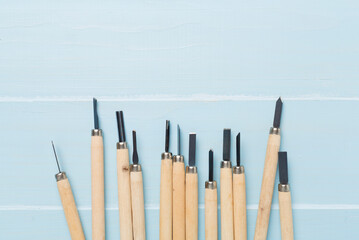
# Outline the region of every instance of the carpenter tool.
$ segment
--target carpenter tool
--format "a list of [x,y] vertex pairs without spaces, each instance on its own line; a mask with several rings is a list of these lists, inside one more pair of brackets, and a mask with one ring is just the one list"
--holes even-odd
[[237,134],[236,141],[236,160],[237,165],[233,167],[233,191],[234,213],[234,240],[247,240],[247,226],[246,203],[246,193],[245,178],[245,174],[244,167],[240,165],[240,133]]
[[288,182],[288,177],[287,156],[287,152],[278,152],[279,170],[279,174],[280,182],[278,186],[279,195],[278,193],[279,201],[280,218],[281,226],[281,240],[294,240],[293,229],[293,223],[292,210],[291,197],[290,188]]
[[223,161],[221,162],[220,177],[220,195],[221,217],[221,240],[234,240],[233,217],[233,194],[232,171],[232,166],[230,160],[230,147],[231,129],[224,129],[223,134]]
[[60,168],[55,148],[53,141],[52,146],[56,161],[59,172],[55,176],[57,183],[57,185],[61,200],[65,216],[68,226],[70,234],[72,240],[85,240],[85,238],[83,230],[78,212],[72,191],[71,186],[65,172],[61,172]]
[[105,212],[104,189],[104,163],[103,140],[102,131],[99,127],[99,124],[97,108],[97,101],[94,97],[93,100],[94,124],[94,129],[92,129],[91,136],[91,185],[92,189],[91,193],[92,203],[92,240],[105,240]]
[[185,240],[185,169],[184,158],[181,154],[180,137],[180,128],[177,124],[177,155],[173,155],[173,240]]
[[120,112],[116,111],[117,122],[118,128],[119,142],[117,142],[117,164],[118,186],[119,215],[120,217],[120,236],[121,240],[133,240],[132,217],[131,197],[130,182],[129,159],[129,153],[126,142],[124,124],[123,113],[121,110]]
[[169,152],[170,124],[169,120],[166,120],[166,133],[165,148],[165,152],[161,156],[161,171],[160,194],[160,240],[172,240],[172,192],[173,194],[172,183],[173,179],[172,176],[173,172],[172,159],[172,154]]
[[138,162],[137,144],[136,137],[136,131],[132,131],[133,139],[133,155],[132,159],[133,163],[130,167],[131,192],[132,206],[133,228],[133,236],[134,240],[146,240],[145,225],[145,215],[144,204],[143,181],[141,165]]
[[275,113],[274,118],[273,127],[270,128],[270,132],[268,140],[263,175],[260,197],[257,216],[255,231],[254,240],[266,240],[267,236],[268,227],[274,186],[276,172],[278,160],[278,153],[280,146],[280,123],[282,108],[282,101],[280,97],[276,103]]
[[213,152],[211,149],[209,152],[209,176],[208,181],[205,182],[205,239],[208,240],[217,240],[218,238],[218,219],[217,212],[218,214],[217,197],[217,185],[216,181],[213,180]]

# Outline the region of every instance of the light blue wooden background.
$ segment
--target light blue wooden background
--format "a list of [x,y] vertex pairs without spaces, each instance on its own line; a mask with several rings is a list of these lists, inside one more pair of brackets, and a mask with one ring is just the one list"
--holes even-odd
[[[23,1],[0,1],[0,123],[1,129],[0,148],[0,239],[70,239],[58,194],[54,177],[56,167],[49,140],[55,141],[63,170],[69,175],[87,238],[91,240],[90,131],[93,126],[91,98],[95,95],[99,100],[100,123],[105,135],[106,209],[106,239],[119,239],[119,224],[117,204],[115,146],[117,139],[115,110],[124,110],[128,141],[132,129],[137,129],[140,160],[144,170],[147,235],[148,239],[157,240],[159,233],[159,193],[160,155],[164,148],[164,126],[166,118],[172,120],[172,127],[179,123],[183,131],[183,150],[187,158],[189,131],[197,132],[199,178],[200,182],[199,202],[200,206],[199,239],[204,239],[204,182],[207,177],[207,151],[214,148],[216,160],[215,179],[219,177],[219,164],[222,152],[222,128],[232,128],[233,147],[235,134],[241,130],[243,159],[247,174],[248,227],[249,239],[253,238],[268,131],[272,123],[275,100],[280,94],[284,101],[282,124],[282,150],[288,151],[290,180],[292,191],[295,239],[355,239],[359,234],[358,150],[359,138],[359,32],[359,5],[357,1],[286,1],[282,0],[270,1],[177,1],[47,1],[43,0]],[[277,194],[275,190],[268,239],[280,239],[280,231]],[[171,135],[171,150],[175,151],[175,134]]]

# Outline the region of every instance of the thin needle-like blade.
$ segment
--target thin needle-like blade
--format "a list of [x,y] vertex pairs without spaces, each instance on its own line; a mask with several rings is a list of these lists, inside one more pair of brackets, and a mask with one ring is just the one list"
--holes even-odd
[[177,125],[177,155],[181,155],[180,138],[180,128],[178,124]]
[[209,152],[209,180],[210,182],[213,181],[213,152],[212,148]]
[[189,138],[189,165],[191,166],[195,166],[196,150],[196,134],[194,133],[190,133]]
[[231,134],[231,129],[224,129],[223,134],[223,160],[225,161],[229,161],[230,159],[230,148],[231,140],[230,142]]
[[287,158],[287,152],[280,152],[278,153],[279,171],[280,183],[283,184],[288,184],[288,175]]
[[240,166],[241,159],[240,158],[240,133],[238,133],[236,139],[236,158],[237,166]]
[[125,130],[124,126],[124,122],[123,111],[116,111],[116,115],[118,128],[119,142],[126,142]]
[[59,172],[60,174],[61,172],[59,164],[57,155],[53,141],[51,141],[53,150],[55,157],[57,165]]
[[97,108],[97,99],[95,98],[93,98],[93,104],[94,120],[94,129],[99,129],[99,122]]
[[166,120],[166,132],[165,147],[165,152],[169,152],[169,148],[170,134],[170,121],[168,120]]
[[133,154],[132,161],[133,159],[133,164],[138,164],[138,159],[137,146],[136,135],[136,131],[132,131],[133,139]]
[[276,103],[275,113],[274,117],[273,126],[275,128],[279,128],[280,126],[281,117],[282,109],[283,101],[282,103],[281,97],[279,97]]

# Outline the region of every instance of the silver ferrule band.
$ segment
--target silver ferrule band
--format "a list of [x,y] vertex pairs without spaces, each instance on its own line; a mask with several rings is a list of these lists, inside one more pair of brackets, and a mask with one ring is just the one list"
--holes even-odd
[[161,160],[166,160],[170,159],[171,161],[172,157],[172,154],[168,152],[165,152],[161,154]]
[[290,189],[289,184],[278,184],[278,191],[281,192],[290,192]]
[[186,173],[195,174],[197,173],[197,167],[195,166],[187,166],[186,169]]
[[100,129],[92,129],[91,136],[102,136],[102,130]]
[[233,174],[243,174],[245,172],[244,167],[245,166],[234,166],[233,169]]
[[269,133],[272,134],[276,135],[280,135],[280,128],[277,128],[271,127]]
[[230,161],[222,161],[220,165],[220,168],[232,168],[232,165]]
[[125,142],[117,142],[117,149],[127,149],[127,143]]
[[181,155],[174,155],[172,159],[174,161],[172,162],[177,162],[184,163],[184,157]]
[[205,188],[208,189],[217,189],[217,185],[216,181],[206,181],[205,184]]
[[141,169],[141,165],[139,164],[134,164],[130,165],[130,172],[141,172],[142,170]]
[[57,173],[55,176],[55,178],[57,182],[62,180],[67,179],[66,173],[64,172],[59,172],[61,173]]

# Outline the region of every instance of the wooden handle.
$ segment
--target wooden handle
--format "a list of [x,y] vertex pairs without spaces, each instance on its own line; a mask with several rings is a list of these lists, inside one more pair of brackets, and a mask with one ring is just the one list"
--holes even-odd
[[92,178],[91,176],[92,196],[92,240],[105,240],[105,212],[104,189],[104,166],[103,143],[103,136],[91,136],[91,172]]
[[276,172],[278,161],[278,153],[280,145],[280,135],[270,134],[268,140],[263,176],[259,203],[257,217],[255,232],[254,240],[266,240],[270,214],[274,185]]
[[133,234],[134,240],[146,240],[145,221],[144,198],[143,187],[143,183],[142,172],[140,171],[138,172],[132,172],[130,173],[131,185],[131,192],[132,206],[133,228]]
[[161,172],[160,193],[160,240],[172,240],[172,183],[172,158],[166,159],[161,159]]
[[129,154],[128,149],[117,149],[117,163],[118,185],[118,198],[119,204],[120,226],[120,240],[133,240],[132,218],[131,197],[130,183],[129,162]]
[[232,177],[232,169],[230,168],[221,168],[220,173],[220,194],[221,216],[221,239],[224,240],[233,240],[234,238],[233,221],[233,195],[232,190],[233,192]]
[[75,202],[71,188],[70,184],[67,178],[61,180],[57,182],[58,189],[63,207],[63,208],[67,222],[72,240],[85,240],[85,238],[81,223]]
[[238,174],[233,174],[233,190],[234,212],[234,234],[235,240],[247,240],[247,225],[246,202],[246,194],[245,177],[245,173],[242,173]]
[[185,167],[184,162],[174,162],[173,165],[173,240],[185,240],[185,200],[186,202],[185,193]]
[[283,192],[279,191],[279,206],[280,212],[281,232],[281,239],[284,240],[292,240],[294,239],[293,228],[292,205],[291,207],[291,193],[289,192]]
[[198,240],[198,174],[196,173],[187,173],[186,176],[186,240]]
[[206,188],[205,191],[205,239],[208,240],[217,240],[218,238],[218,218],[217,214],[218,214],[217,192],[217,188],[213,189]]

